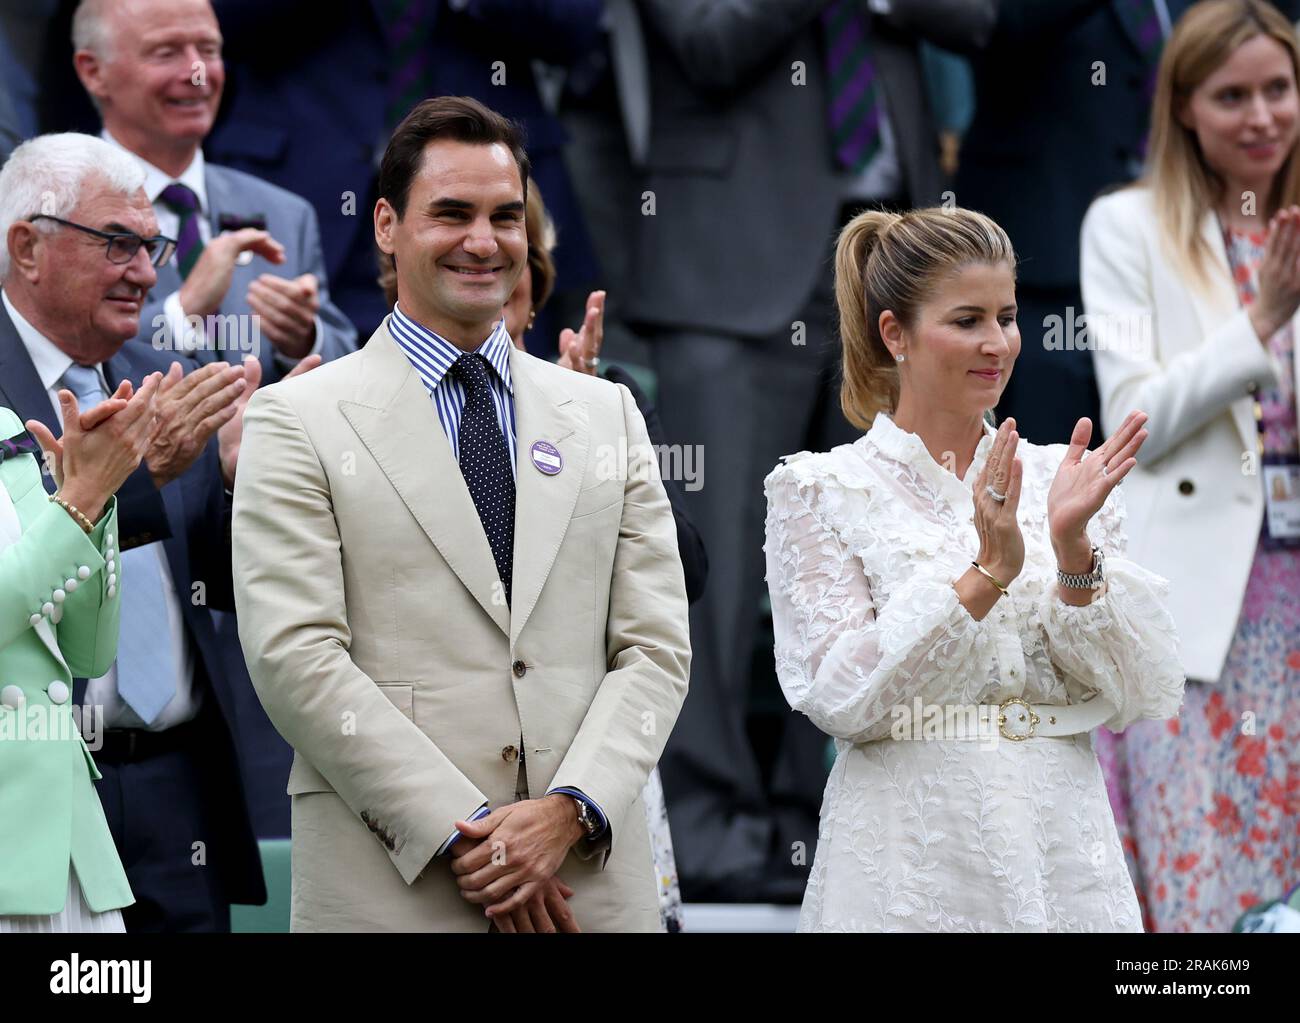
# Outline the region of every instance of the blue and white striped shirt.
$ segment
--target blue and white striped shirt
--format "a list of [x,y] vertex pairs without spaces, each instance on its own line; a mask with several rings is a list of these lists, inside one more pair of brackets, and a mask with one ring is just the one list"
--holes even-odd
[[[459,428],[466,397],[462,383],[448,371],[464,352],[454,344],[408,317],[395,305],[388,322],[389,333],[417,372],[434,402],[438,417],[451,445],[453,456],[459,463]],[[516,474],[516,430],[513,391],[509,365],[510,338],[502,319],[475,352],[487,359],[495,371],[489,377],[498,423],[506,440],[512,474]]]

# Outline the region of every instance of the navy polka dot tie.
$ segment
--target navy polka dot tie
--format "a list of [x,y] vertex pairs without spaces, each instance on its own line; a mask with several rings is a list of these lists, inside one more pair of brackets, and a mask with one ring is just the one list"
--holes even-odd
[[462,354],[450,370],[464,388],[466,398],[459,425],[459,464],[489,542],[509,607],[511,597],[515,495],[515,484],[510,464],[507,444],[498,422],[489,379],[489,365],[480,354]]

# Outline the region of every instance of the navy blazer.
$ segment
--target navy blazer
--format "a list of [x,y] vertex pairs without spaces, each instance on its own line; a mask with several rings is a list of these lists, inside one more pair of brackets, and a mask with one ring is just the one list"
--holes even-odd
[[[378,271],[372,216],[378,160],[388,140],[385,106],[390,57],[388,41],[375,3],[338,0],[213,0],[225,42],[227,81],[222,111],[204,150],[214,161],[252,173],[305,197],[317,209],[327,270],[340,305],[367,338],[388,311],[376,282]],[[594,255],[561,154],[567,134],[541,102],[530,61],[534,58],[558,65],[570,64],[600,42],[602,0],[469,0],[460,11],[443,0],[435,4],[432,95],[471,95],[524,125],[534,175],[556,224],[560,243],[555,253],[559,278],[565,288],[587,288],[596,276]],[[506,83],[493,85],[493,63],[505,62]]]
[[[266,897],[259,852],[250,821],[245,783],[238,754],[237,692],[252,687],[246,672],[232,673],[233,660],[224,649],[208,608],[234,610],[230,536],[231,506],[220,473],[217,443],[214,437],[197,461],[177,479],[158,490],[143,463],[117,492],[120,547],[124,550],[161,540],[196,657],[197,685],[208,685],[208,705],[199,717],[205,744],[201,759],[223,783],[213,787],[221,801],[214,814],[221,824],[224,853],[213,860],[222,870],[227,893],[232,902],[263,904]],[[62,429],[25,347],[8,315],[0,308],[0,404],[11,408],[22,420],[38,419],[59,436]],[[103,365],[110,389],[127,378],[136,386],[151,372],[167,370],[173,358],[130,342]],[[190,599],[198,582],[206,589],[206,604]],[[151,807],[149,812],[166,813],[167,807]],[[53,489],[53,478],[45,476],[46,489]]]
[[[1041,288],[1078,288],[1080,231],[1086,209],[1102,189],[1133,180],[1140,173],[1150,112],[1144,86],[1150,70],[1142,57],[1132,18],[1121,16],[1119,0],[1000,0],[996,28],[987,49],[972,61],[977,93],[974,119],[963,142],[955,191],[961,205],[987,213],[1007,231],[1020,259],[1016,275],[1023,284]],[[1300,13],[1297,0],[1279,0],[1275,4],[1293,21]],[[1170,15],[1175,19],[1190,6],[1190,0],[1168,0]],[[1097,61],[1105,66],[1105,85],[1093,84]]]

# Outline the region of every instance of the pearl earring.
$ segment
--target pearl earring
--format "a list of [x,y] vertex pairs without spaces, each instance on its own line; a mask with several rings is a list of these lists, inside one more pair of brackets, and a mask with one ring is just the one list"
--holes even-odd
[[896,362],[901,363],[905,361],[905,356],[901,353],[895,355]]

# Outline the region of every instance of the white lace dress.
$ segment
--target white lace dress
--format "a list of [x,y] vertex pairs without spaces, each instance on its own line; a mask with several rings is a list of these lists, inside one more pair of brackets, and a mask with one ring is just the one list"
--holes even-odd
[[987,457],[993,430],[981,441],[964,482],[931,457],[921,440],[880,413],[864,438],[826,453],[789,455],[767,478],[766,550],[779,680],[790,703],[836,740],[837,756],[825,790],[818,843],[798,927],[803,931],[1141,931],[1140,914],[1089,735],[996,742],[891,738],[894,706],[995,704],[1016,695],[1032,703],[1067,704],[1098,691],[1118,708],[1106,725],[1117,731],[1136,719],[1173,717],[1181,705],[1184,681],[1163,579],[1126,560],[1119,486],[1089,526],[1090,538],[1106,552],[1107,591],[1087,607],[1061,603],[1055,589],[1056,564],[1046,524],[1046,496],[1066,447],[1019,444],[1024,473],[1019,515],[1027,552],[1023,571],[982,622],[971,618],[951,584],[967,570],[978,549],[970,487]]

